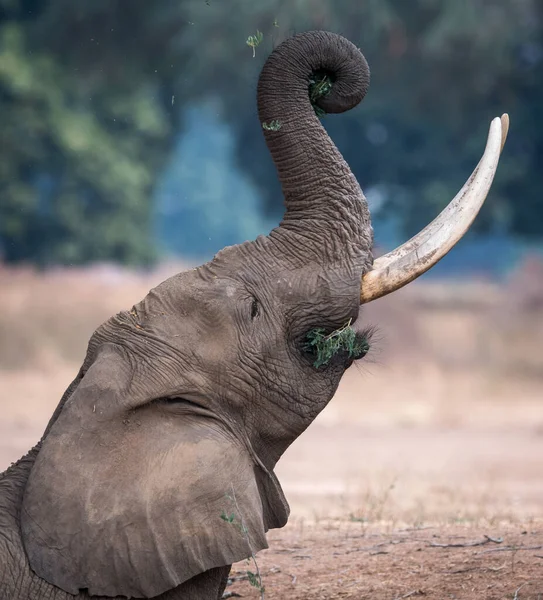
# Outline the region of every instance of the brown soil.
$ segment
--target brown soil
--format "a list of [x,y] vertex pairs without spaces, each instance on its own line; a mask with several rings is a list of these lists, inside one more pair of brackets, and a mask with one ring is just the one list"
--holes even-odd
[[[452,526],[415,529],[411,528],[388,531],[367,531],[353,523],[337,522],[310,528],[293,525],[269,535],[270,549],[260,553],[257,560],[262,576],[266,600],[328,600],[339,599],[396,600],[419,597],[428,600],[456,599],[461,600],[538,600],[543,598],[543,528],[527,530],[505,525],[488,528]],[[259,598],[261,593],[246,580],[246,570],[255,570],[253,565],[240,563],[234,566],[231,575],[233,582],[226,591],[246,598]]]

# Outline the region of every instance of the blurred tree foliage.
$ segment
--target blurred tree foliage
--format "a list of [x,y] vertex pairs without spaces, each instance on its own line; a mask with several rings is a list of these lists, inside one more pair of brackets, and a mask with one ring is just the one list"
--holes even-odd
[[[490,118],[508,110],[513,127],[490,199],[477,222],[478,229],[507,231],[520,236],[543,237],[542,166],[543,150],[543,43],[543,2],[537,0],[313,0],[154,0],[0,0],[0,236],[7,261],[28,260],[44,264],[110,259],[141,265],[154,260],[151,195],[166,165],[177,134],[183,130],[182,107],[215,95],[222,103],[221,116],[232,125],[237,141],[237,161],[261,192],[267,215],[279,215],[283,203],[256,114],[255,95],[258,72],[273,46],[297,31],[320,28],[342,33],[363,49],[372,70],[372,86],[362,106],[345,115],[324,117],[324,123],[382,215],[395,215],[409,235],[428,222],[454,195],[480,158]],[[263,41],[254,49],[245,42],[258,31],[263,32]]]
[[133,1],[127,11],[120,2],[101,0],[74,3],[68,0],[0,0],[0,124],[2,135],[0,154],[0,232],[7,261],[29,260],[41,264],[82,262],[110,259],[133,264],[147,264],[154,258],[154,245],[151,233],[151,211],[150,196],[156,175],[168,154],[175,120],[165,96],[169,82],[167,73],[159,73],[154,64],[168,59],[166,40],[177,29],[175,22],[160,22],[161,14],[149,10],[150,3]]

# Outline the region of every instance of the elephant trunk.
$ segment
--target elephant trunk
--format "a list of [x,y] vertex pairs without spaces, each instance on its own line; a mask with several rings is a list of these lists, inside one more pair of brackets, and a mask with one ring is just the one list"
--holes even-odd
[[[357,254],[371,251],[371,228],[368,207],[360,186],[341,154],[326,132],[316,113],[316,108],[327,113],[338,113],[351,109],[361,101],[367,92],[370,77],[367,63],[359,49],[343,37],[327,32],[316,31],[299,34],[288,39],[276,48],[268,59],[260,75],[258,86],[258,113],[267,144],[277,169],[285,198],[286,212],[278,231],[291,230],[313,240],[322,248],[323,240],[341,241],[343,252],[347,246]],[[315,80],[328,83],[328,93],[309,95]]]

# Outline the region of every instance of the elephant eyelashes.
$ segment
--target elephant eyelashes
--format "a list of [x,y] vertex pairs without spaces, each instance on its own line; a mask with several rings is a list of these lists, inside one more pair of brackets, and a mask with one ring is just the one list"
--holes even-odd
[[251,306],[251,320],[253,320],[260,314],[260,310],[259,303],[257,299],[253,297],[252,303]]

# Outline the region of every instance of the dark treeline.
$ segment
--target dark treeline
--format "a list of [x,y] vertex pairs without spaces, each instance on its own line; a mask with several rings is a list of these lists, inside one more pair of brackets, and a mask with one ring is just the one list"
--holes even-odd
[[[191,127],[186,107],[213,99],[221,120],[230,125],[234,137],[230,167],[244,172],[258,192],[264,218],[279,218],[283,201],[257,119],[255,96],[258,73],[270,50],[286,37],[300,31],[316,28],[340,32],[361,47],[372,69],[372,85],[363,105],[345,115],[323,117],[324,123],[370,197],[376,215],[396,217],[406,235],[424,225],[452,198],[480,158],[491,118],[505,111],[511,114],[512,129],[493,190],[477,224],[478,232],[501,232],[524,239],[543,238],[543,76],[543,3],[539,0],[317,0],[154,0],[0,0],[0,247],[7,262],[31,261],[40,264],[79,264],[96,260],[113,260],[129,264],[152,264],[158,247],[153,225],[155,192],[178,140]],[[214,207],[216,222],[233,209],[226,201]],[[189,235],[195,224],[188,217],[174,235]],[[253,50],[246,41],[260,31],[263,37]],[[186,196],[180,189],[179,202]]]

